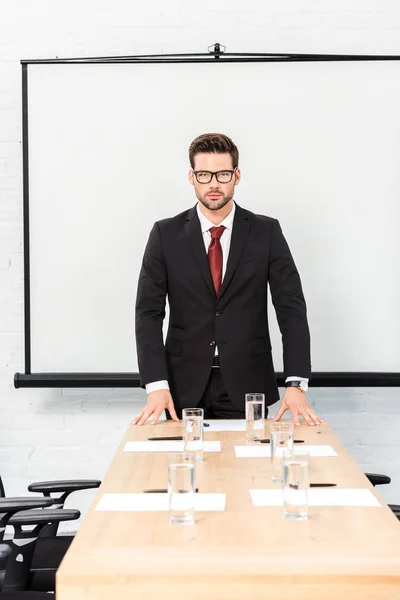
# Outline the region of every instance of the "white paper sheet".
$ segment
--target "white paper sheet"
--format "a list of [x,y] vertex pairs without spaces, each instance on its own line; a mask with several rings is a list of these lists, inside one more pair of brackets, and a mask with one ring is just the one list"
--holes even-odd
[[204,421],[210,426],[204,428],[204,434],[211,432],[234,431],[246,431],[246,421],[243,419],[233,419],[231,420],[208,420]]
[[[129,494],[105,493],[101,498],[95,509],[97,511],[136,512],[168,511],[168,493],[145,493]],[[220,493],[197,493],[195,496],[195,510],[200,512],[207,511],[224,511],[226,502],[226,494]]]
[[[126,442],[123,452],[180,452],[184,450],[184,445],[183,441],[139,441],[135,442]],[[220,441],[204,441],[204,446],[203,448],[204,452],[221,452],[221,445]]]
[[[271,457],[271,449],[269,444],[261,444],[259,445],[251,445],[235,446],[236,458],[261,457]],[[299,455],[302,451],[307,452],[314,457],[332,457],[337,456],[337,454],[330,445],[306,445],[300,444],[298,448],[295,444],[295,450],[299,450]]]
[[[375,496],[367,489],[348,489],[326,488],[310,488],[308,492],[309,506],[336,506],[379,507],[380,505]],[[282,489],[250,489],[250,495],[255,506],[282,506],[283,500],[283,493]]]

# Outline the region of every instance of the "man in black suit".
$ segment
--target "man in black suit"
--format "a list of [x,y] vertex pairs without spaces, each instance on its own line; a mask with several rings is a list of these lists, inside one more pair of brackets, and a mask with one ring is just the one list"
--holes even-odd
[[[204,134],[195,139],[189,149],[190,164],[189,181],[194,187],[198,202],[196,206],[176,216],[155,223],[146,246],[138,286],[136,306],[136,340],[141,381],[148,394],[146,406],[133,422],[142,426],[150,417],[155,424],[164,410],[174,421],[181,417],[183,408],[199,406],[204,408],[206,418],[245,418],[245,392],[264,392],[267,406],[279,400],[272,359],[267,314],[267,288],[269,284],[282,336],[286,391],[275,421],[289,409],[298,425],[300,414],[310,426],[322,421],[311,408],[305,394],[311,372],[310,357],[310,341],[305,302],[299,275],[278,221],[270,217],[257,215],[238,206],[233,199],[235,186],[240,182],[241,175],[238,165],[238,149],[230,138],[222,134]],[[162,329],[167,294],[170,308],[169,326],[164,347]]]

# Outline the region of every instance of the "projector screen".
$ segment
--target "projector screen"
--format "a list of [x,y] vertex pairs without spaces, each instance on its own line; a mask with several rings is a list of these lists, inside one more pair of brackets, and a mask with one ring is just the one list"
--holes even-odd
[[[400,62],[374,62],[234,63],[212,61],[205,63],[158,63],[28,64],[27,106],[28,110],[30,311],[31,372],[129,373],[138,371],[134,332],[134,306],[139,269],[150,229],[155,221],[182,212],[197,202],[188,180],[188,146],[198,134],[221,131],[231,137],[239,149],[242,180],[236,189],[235,202],[248,210],[279,219],[302,279],[311,333],[313,371],[336,372],[400,372],[400,235]],[[269,312],[275,370],[282,370],[282,344],[272,305]]]

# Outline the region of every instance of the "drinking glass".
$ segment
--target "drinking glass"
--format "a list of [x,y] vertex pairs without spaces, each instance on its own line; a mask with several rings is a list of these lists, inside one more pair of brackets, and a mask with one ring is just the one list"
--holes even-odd
[[283,518],[294,520],[303,520],[308,519],[308,501],[309,479],[309,459],[308,454],[304,452],[300,453],[292,452],[289,456],[285,457],[283,468]]
[[264,438],[265,399],[265,395],[262,393],[247,393],[245,396],[246,420],[246,441],[251,442],[257,442]]
[[168,456],[168,489],[169,511],[169,524],[195,524],[195,460],[193,456],[185,453],[177,453]]
[[204,409],[200,408],[187,408],[182,411],[183,440],[184,442],[184,451],[192,453],[195,456],[196,460],[203,460],[203,431]]
[[294,425],[292,421],[280,421],[270,423],[270,437],[271,455],[272,477],[273,483],[283,483],[283,460],[286,454],[291,453],[293,447]]

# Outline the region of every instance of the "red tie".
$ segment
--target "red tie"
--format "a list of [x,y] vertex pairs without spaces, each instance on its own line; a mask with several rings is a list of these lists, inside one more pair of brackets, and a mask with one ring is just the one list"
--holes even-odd
[[225,228],[224,226],[219,226],[210,228],[211,240],[208,251],[208,256],[211,273],[214,285],[217,297],[220,290],[222,279],[222,263],[223,259],[222,250],[220,239]]

